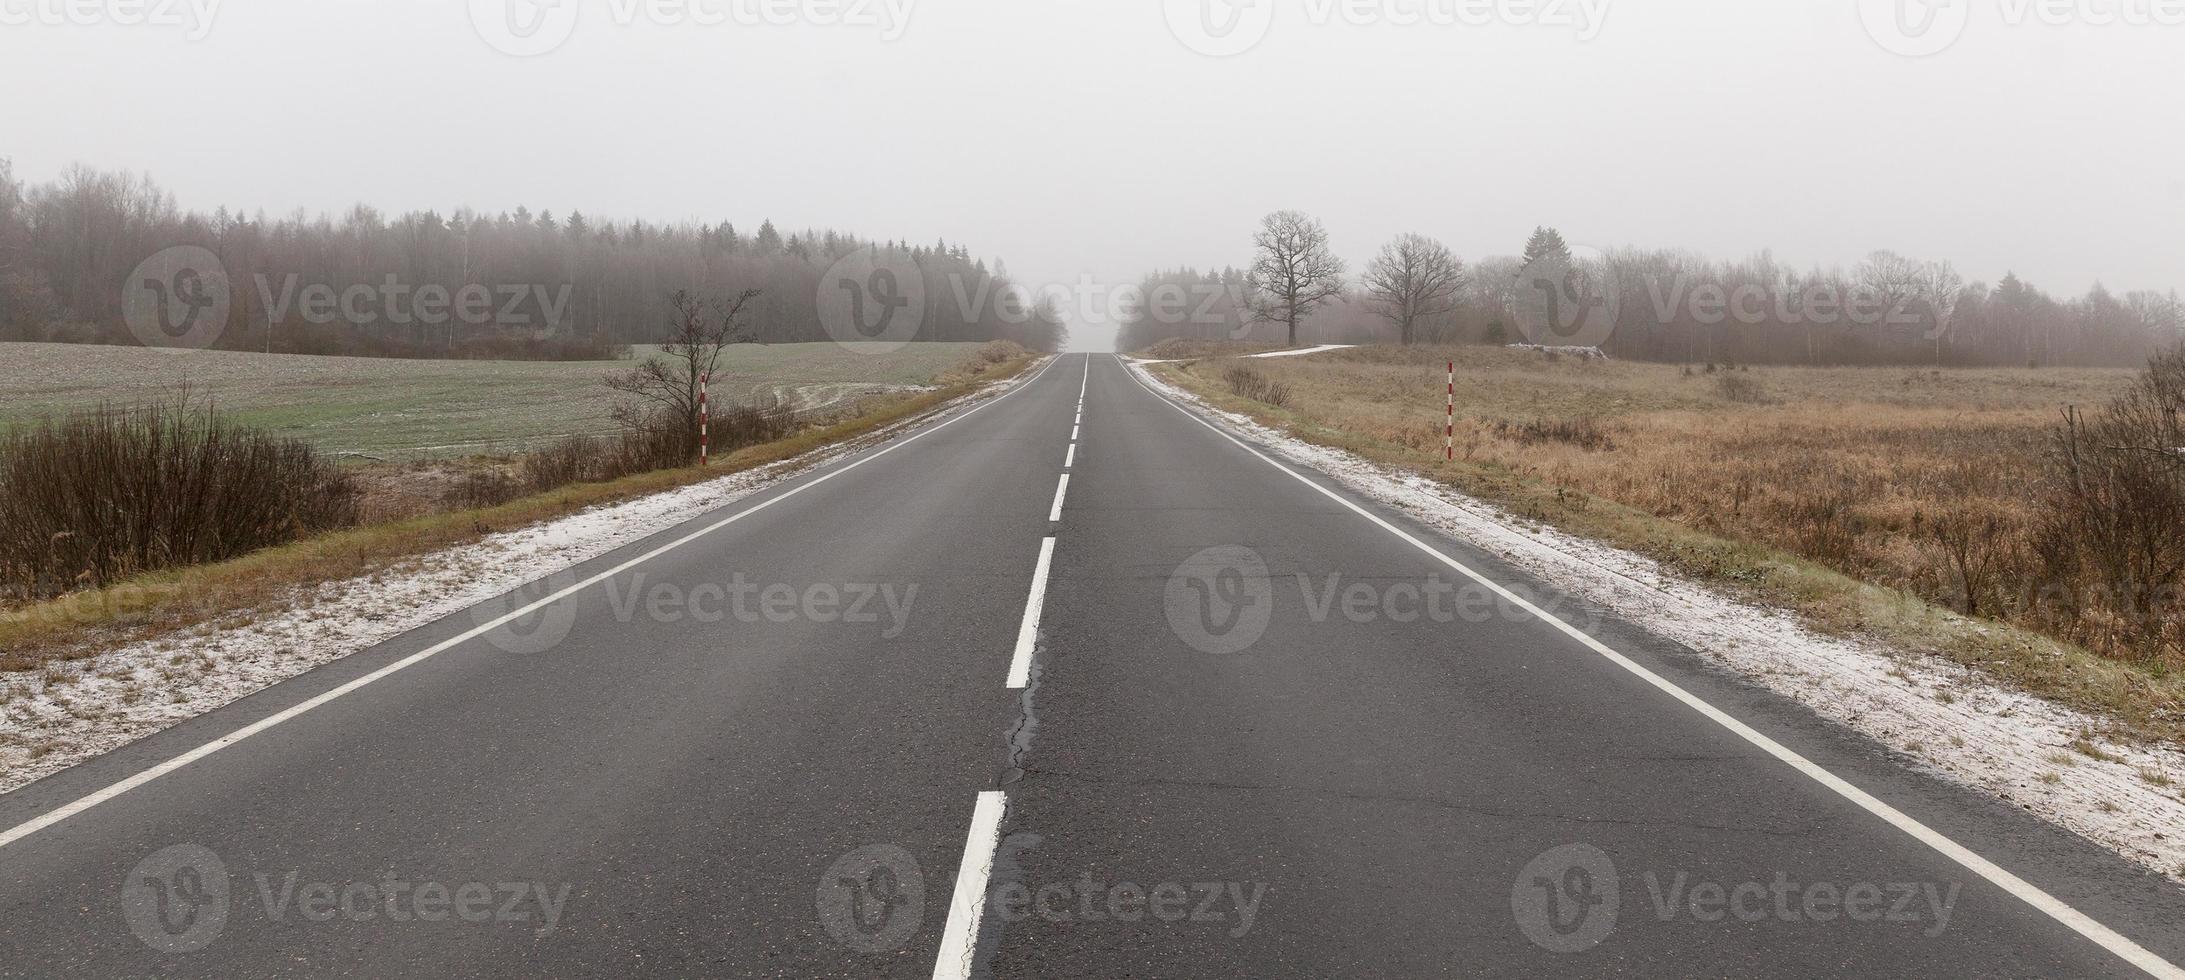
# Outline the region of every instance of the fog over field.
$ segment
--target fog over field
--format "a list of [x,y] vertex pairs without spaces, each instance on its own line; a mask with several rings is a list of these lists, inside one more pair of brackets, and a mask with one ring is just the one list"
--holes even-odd
[[2174,64],[2185,43],[2185,14],[2157,0],[2080,0],[2076,4],[1553,0],[1537,4],[1449,0],[1067,3],[978,0],[819,3],[449,0],[152,3],[139,23],[46,0],[0,1],[0,150],[26,182],[49,181],[71,162],[154,174],[185,209],[340,213],[361,200],[383,211],[540,208],[612,217],[852,228],[877,239],[948,240],[1001,259],[1019,282],[1070,289],[1074,345],[1106,349],[1111,291],[1158,267],[1246,265],[1254,222],[1280,207],[1316,215],[1354,272],[1398,232],[1429,233],[1465,260],[1516,253],[1535,225],[1557,227],[1574,246],[1679,248],[1730,261],[1767,248],[1792,268],[1851,266],[1877,248],[1953,264],[1968,281],[1995,284],[2009,271],[2058,295],[2185,286],[2185,143]]
[[0,0],[0,975],[47,977],[766,977],[2185,976],[2185,0]]

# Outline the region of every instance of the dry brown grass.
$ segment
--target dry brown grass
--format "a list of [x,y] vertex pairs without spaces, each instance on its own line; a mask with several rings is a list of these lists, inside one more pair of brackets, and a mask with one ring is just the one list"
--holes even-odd
[[[1939,652],[2045,696],[2103,712],[2137,733],[2185,739],[2185,661],[2175,649],[2125,646],[2097,625],[2063,621],[2040,597],[2046,588],[2026,551],[2047,470],[2046,452],[2065,405],[2099,406],[2129,386],[2136,372],[2120,370],[1685,369],[1675,365],[1584,361],[1490,348],[1364,348],[1256,364],[1292,394],[1283,410],[1230,396],[1216,361],[1161,366],[1197,393],[1307,438],[1428,474],[1525,516],[1646,554],[1694,577],[1735,586],[1749,597],[1795,609],[1831,632],[1880,632],[1909,649]],[[1456,461],[1442,458],[1445,361],[1458,361]]]
[[[602,483],[579,483],[489,507],[448,511],[435,509],[419,495],[388,492],[367,499],[367,510],[391,518],[389,522],[311,538],[227,561],[140,576],[102,589],[80,591],[49,601],[0,611],[0,672],[51,670],[114,647],[206,623],[244,622],[298,589],[387,571],[416,556],[473,543],[491,534],[773,463],[856,438],[933,410],[984,385],[1019,374],[1034,358],[1019,349],[1013,359],[996,362],[982,353],[959,370],[957,382],[918,394],[873,397],[852,414],[808,428],[790,437],[745,448],[719,458],[711,468],[684,467],[638,474]],[[435,493],[462,479],[463,470],[434,470]]]
[[1153,359],[1175,359],[1240,356],[1281,349],[1280,345],[1276,345],[1247,341],[1172,338],[1163,340],[1140,352],[1136,356]]

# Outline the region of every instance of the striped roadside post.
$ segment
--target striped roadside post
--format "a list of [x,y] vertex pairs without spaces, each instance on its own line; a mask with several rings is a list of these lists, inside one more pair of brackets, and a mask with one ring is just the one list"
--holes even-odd
[[698,401],[700,420],[700,461],[701,467],[709,466],[709,414],[708,401],[710,381],[710,371],[701,374],[701,384]]
[[1445,423],[1445,459],[1453,462],[1454,456],[1453,450],[1454,410],[1454,364],[1453,360],[1448,363],[1447,411]]

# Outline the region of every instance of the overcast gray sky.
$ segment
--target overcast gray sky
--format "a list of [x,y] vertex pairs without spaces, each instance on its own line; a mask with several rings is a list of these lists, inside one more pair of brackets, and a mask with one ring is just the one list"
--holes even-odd
[[1991,282],[2009,268],[2056,293],[2185,285],[2185,0],[1955,0],[1508,0],[1499,9],[1484,0],[693,0],[567,0],[530,22],[532,0],[221,0],[209,16],[171,0],[0,0],[0,150],[27,180],[48,180],[68,161],[150,172],[187,207],[335,211],[361,200],[388,210],[528,207],[614,216],[838,227],[878,238],[963,241],[1031,283],[1128,282],[1154,266],[1246,264],[1251,228],[1265,211],[1296,207],[1322,218],[1354,269],[1398,231],[1434,234],[1466,258],[1517,252],[1534,224],[1553,224],[1577,244],[1679,246],[1730,259],[1768,246],[1794,264],[1849,264],[1876,247],[1955,263],[1968,278]]

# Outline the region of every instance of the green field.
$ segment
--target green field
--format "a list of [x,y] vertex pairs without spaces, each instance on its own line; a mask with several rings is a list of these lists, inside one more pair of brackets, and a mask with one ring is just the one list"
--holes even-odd
[[[128,404],[188,395],[198,404],[208,400],[243,421],[307,440],[324,451],[412,457],[513,451],[554,436],[609,431],[611,395],[600,381],[609,372],[626,369],[635,362],[583,362],[410,360],[59,344],[0,343],[0,429],[103,403]],[[922,386],[968,358],[980,344],[913,344],[885,356],[856,353],[831,343],[735,346],[726,353],[714,387],[715,399],[791,398],[804,407],[824,406],[867,392]]]

